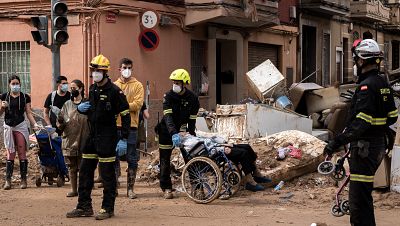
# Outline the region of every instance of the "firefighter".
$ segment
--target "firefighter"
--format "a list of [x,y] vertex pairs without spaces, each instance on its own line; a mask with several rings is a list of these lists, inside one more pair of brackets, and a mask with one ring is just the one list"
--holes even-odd
[[186,88],[186,85],[190,84],[190,77],[188,72],[183,69],[177,69],[171,73],[169,79],[173,81],[173,88],[165,94],[163,100],[163,113],[164,115],[160,123],[157,124],[156,131],[159,137],[160,174],[160,186],[164,194],[165,199],[173,199],[172,188],[172,184],[170,176],[171,171],[170,164],[170,159],[173,147],[180,147],[181,137],[180,132],[189,132],[190,134],[195,136],[195,127],[196,119],[199,108],[199,101],[197,96],[193,92]]
[[[116,195],[116,181],[115,168],[116,148],[121,149],[127,149],[127,141],[130,125],[129,105],[123,92],[117,86],[112,83],[107,74],[110,68],[110,63],[108,59],[102,55],[98,55],[91,60],[90,68],[94,83],[89,90],[89,101],[78,105],[78,112],[88,115],[90,134],[83,151],[79,176],[78,199],[78,203],[75,209],[67,213],[67,218],[87,216],[92,216],[93,212],[91,198],[91,193],[94,183],[94,172],[99,162],[99,172],[104,185],[102,207],[96,216],[96,220],[102,220],[114,216],[114,207]],[[116,122],[117,115],[121,116],[121,138],[119,141]]]
[[379,67],[384,55],[380,50],[377,42],[371,39],[364,39],[354,48],[354,60],[359,72],[355,93],[351,101],[350,113],[346,129],[325,146],[324,153],[331,156],[340,146],[350,143],[351,158],[350,159],[350,186],[349,190],[350,222],[352,226],[372,226],[376,225],[375,220],[372,194],[374,177],[376,171],[382,160],[389,145],[388,138],[392,139],[394,137],[388,137],[389,126],[395,123],[397,119],[398,112],[394,102],[393,92],[388,84],[387,80],[380,75]]

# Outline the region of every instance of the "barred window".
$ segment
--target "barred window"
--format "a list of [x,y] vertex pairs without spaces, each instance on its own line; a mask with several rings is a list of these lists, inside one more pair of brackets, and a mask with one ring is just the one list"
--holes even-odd
[[30,74],[30,45],[29,41],[20,41],[18,42],[0,42],[0,89],[1,92],[6,92],[8,89],[8,78],[12,75],[16,75],[20,77],[21,83],[21,91],[25,93],[31,93]]

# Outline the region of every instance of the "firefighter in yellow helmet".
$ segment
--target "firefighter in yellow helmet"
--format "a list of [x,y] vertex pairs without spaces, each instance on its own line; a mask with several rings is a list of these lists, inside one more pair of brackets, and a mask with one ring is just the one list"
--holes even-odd
[[172,80],[172,89],[164,95],[163,104],[163,113],[164,115],[160,123],[156,126],[156,131],[159,136],[160,173],[160,186],[164,193],[164,199],[173,199],[172,190],[172,185],[170,175],[171,170],[170,167],[170,158],[174,146],[179,148],[181,137],[180,132],[188,132],[192,135],[195,135],[195,127],[196,119],[199,108],[199,101],[197,96],[185,86],[190,85],[190,77],[188,72],[184,69],[177,69],[171,73],[169,79]]
[[[84,147],[79,175],[78,199],[78,203],[75,209],[67,213],[67,218],[88,216],[92,216],[93,212],[91,198],[91,192],[94,182],[94,172],[99,162],[99,172],[103,182],[104,189],[102,206],[99,212],[96,216],[96,220],[102,220],[114,216],[114,209],[116,193],[116,182],[115,167],[116,149],[127,150],[127,141],[130,125],[129,105],[124,94],[116,85],[112,83],[107,74],[110,68],[110,63],[108,59],[101,54],[93,58],[89,66],[94,83],[89,90],[89,101],[78,104],[78,112],[88,115],[90,134]],[[118,138],[116,119],[117,114],[121,116],[122,126],[121,130],[122,138]]]

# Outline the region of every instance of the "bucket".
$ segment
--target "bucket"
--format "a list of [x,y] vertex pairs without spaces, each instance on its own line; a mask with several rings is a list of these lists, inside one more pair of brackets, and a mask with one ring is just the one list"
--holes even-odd
[[399,193],[400,193],[400,146],[396,145],[395,145],[392,151],[391,173],[391,191],[393,191]]
[[280,108],[287,109],[285,108],[291,109],[293,105],[292,104],[292,103],[287,96],[281,96],[276,99],[276,106]]

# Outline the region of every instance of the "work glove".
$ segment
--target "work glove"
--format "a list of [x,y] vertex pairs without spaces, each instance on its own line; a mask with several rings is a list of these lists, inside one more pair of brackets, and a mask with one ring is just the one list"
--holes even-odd
[[122,139],[117,143],[116,150],[116,154],[120,157],[126,155],[127,151],[127,141],[126,139]]
[[339,148],[340,144],[339,144],[333,140],[332,141],[328,141],[330,142],[325,146],[323,153],[325,155],[332,156],[335,151]]
[[181,143],[181,138],[179,134],[177,133],[178,134],[174,134],[172,137],[173,146],[175,147],[179,147]]
[[77,108],[78,108],[79,111],[84,113],[88,111],[90,108],[91,107],[90,102],[86,101],[88,102],[83,102],[79,104]]

